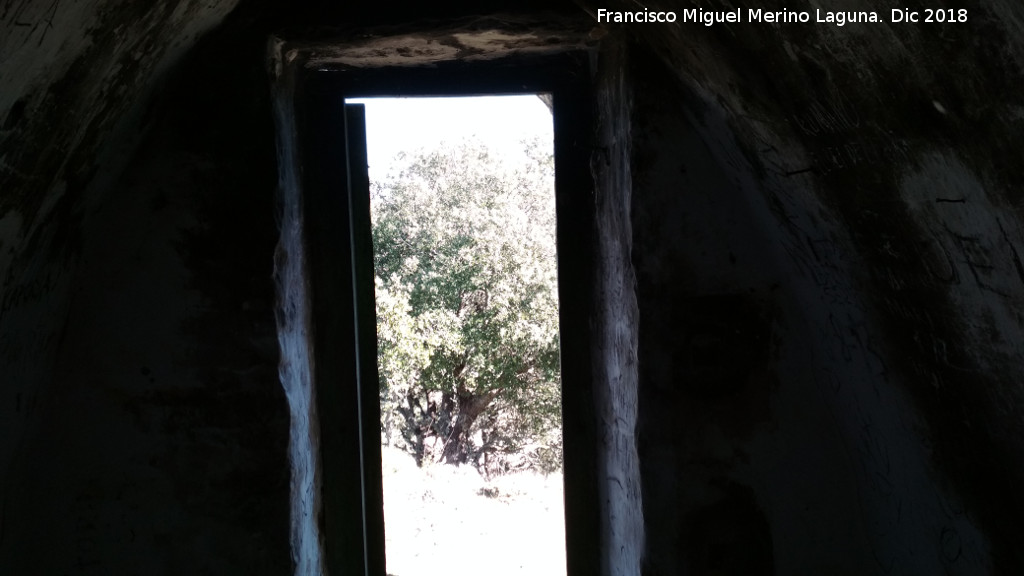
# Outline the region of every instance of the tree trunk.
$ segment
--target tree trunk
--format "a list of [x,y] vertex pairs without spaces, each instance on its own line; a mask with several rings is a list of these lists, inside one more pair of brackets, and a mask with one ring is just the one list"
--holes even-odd
[[441,462],[457,464],[466,463],[469,457],[469,433],[473,424],[492,402],[497,395],[497,390],[481,394],[475,394],[460,386],[458,390],[458,413],[449,436],[445,443]]

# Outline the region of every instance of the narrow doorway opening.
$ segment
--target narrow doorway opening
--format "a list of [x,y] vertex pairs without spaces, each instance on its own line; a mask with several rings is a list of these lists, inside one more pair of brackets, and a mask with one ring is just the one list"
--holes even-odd
[[[483,42],[500,50],[492,58],[460,57],[436,62],[429,58],[431,45],[410,53],[427,55],[421,64],[397,66],[376,60],[379,51],[350,46],[341,50],[282,42],[274,44],[275,96],[281,172],[282,230],[276,261],[281,291],[280,339],[283,348],[282,379],[292,410],[293,498],[293,540],[300,572],[385,575],[385,536],[381,459],[381,410],[378,368],[374,257],[366,137],[365,104],[352,104],[351,99],[372,96],[458,96],[488,94],[550,94],[554,128],[555,202],[557,210],[558,360],[561,386],[562,454],[565,574],[574,576],[600,573],[608,548],[601,539],[608,527],[606,485],[600,472],[602,447],[597,436],[598,406],[605,398],[595,384],[598,338],[594,319],[600,316],[596,261],[599,251],[595,218],[600,188],[594,177],[594,100],[591,88],[593,53],[550,44],[546,35],[534,51],[508,51],[506,43]],[[524,556],[533,553],[511,541],[509,547]],[[421,40],[403,37],[402,45],[414,45]],[[538,40],[532,32],[523,41]]]
[[345,99],[365,107],[374,262],[386,564],[388,575],[411,576],[478,574],[560,576],[566,573],[562,464],[562,396],[559,356],[553,127],[549,95],[521,94],[516,96]]

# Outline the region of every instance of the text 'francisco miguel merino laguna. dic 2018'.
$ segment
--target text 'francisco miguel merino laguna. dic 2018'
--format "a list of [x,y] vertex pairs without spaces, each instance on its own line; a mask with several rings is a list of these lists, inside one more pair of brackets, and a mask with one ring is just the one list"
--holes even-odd
[[688,22],[699,23],[710,26],[717,23],[740,23],[744,22],[765,23],[806,23],[810,22],[825,23],[842,26],[848,23],[871,22],[882,22],[878,14],[872,11],[827,11],[818,9],[814,11],[813,20],[811,12],[790,10],[772,11],[761,9],[747,9],[745,19],[743,9],[715,11],[696,8],[683,10],[679,12],[662,12],[645,9],[641,11],[610,11],[602,8],[597,11],[598,22],[607,23],[659,23]]

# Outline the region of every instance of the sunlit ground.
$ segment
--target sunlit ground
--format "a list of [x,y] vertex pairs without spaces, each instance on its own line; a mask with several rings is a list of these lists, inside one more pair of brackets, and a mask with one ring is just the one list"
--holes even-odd
[[493,575],[565,576],[565,561],[562,474],[547,475],[522,473],[503,476],[488,482],[469,466],[436,465],[417,468],[411,456],[393,448],[383,447],[384,506],[386,529],[387,573],[394,576],[468,576]]

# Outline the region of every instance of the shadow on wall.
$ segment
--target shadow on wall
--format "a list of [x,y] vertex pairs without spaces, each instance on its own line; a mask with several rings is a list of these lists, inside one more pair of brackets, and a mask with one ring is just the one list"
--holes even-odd
[[719,487],[724,495],[720,500],[695,511],[688,520],[676,548],[689,551],[686,560],[688,567],[687,573],[696,576],[743,575],[758,576],[775,576],[770,526],[766,518],[757,505],[752,490],[721,479]]

